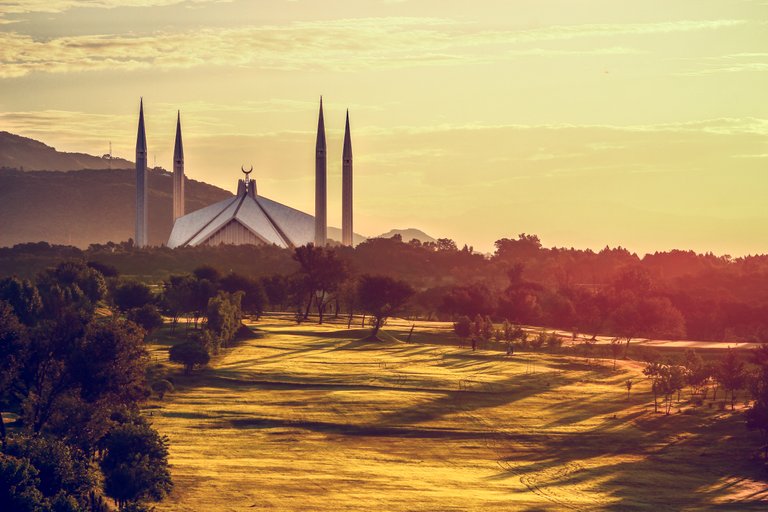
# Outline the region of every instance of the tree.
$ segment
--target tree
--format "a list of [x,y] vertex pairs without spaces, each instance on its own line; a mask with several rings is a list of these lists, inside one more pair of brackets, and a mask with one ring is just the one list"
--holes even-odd
[[454,317],[461,315],[465,315],[471,317],[478,315],[486,315],[493,312],[496,306],[493,300],[493,296],[487,286],[479,283],[463,286],[456,286],[450,289],[444,294],[440,308],[442,312]]
[[615,335],[626,339],[624,356],[626,359],[630,341],[638,337],[652,338],[661,336],[680,337],[684,335],[684,320],[681,314],[667,298],[661,297],[642,298],[630,292],[623,292],[616,299],[616,306],[609,316],[609,329]]
[[269,303],[271,307],[282,311],[287,303],[289,298],[289,284],[287,279],[284,275],[276,274],[271,276],[263,278],[261,281],[262,286],[266,294]]
[[106,438],[103,446],[105,454],[101,462],[101,466],[105,479],[105,492],[121,505],[137,501],[162,499],[173,487],[168,466],[168,440],[160,435],[145,422],[120,425],[111,430]]
[[616,361],[618,356],[621,352],[622,346],[621,342],[619,338],[613,338],[611,342],[610,348],[613,361],[613,371],[617,370],[616,369]]
[[193,270],[194,277],[198,280],[207,280],[213,282],[218,282],[221,276],[219,271],[215,268],[209,265],[204,265],[198,267]]
[[230,293],[242,292],[241,306],[244,313],[254,315],[257,319],[264,312],[267,301],[267,295],[261,282],[235,273],[231,273],[220,279],[220,285],[223,290]]
[[128,311],[127,318],[138,325],[143,328],[146,333],[145,339],[154,331],[163,326],[163,319],[157,307],[152,304],[145,304],[144,306],[132,309]]
[[438,251],[455,252],[459,250],[456,244],[452,239],[445,238],[441,238],[436,240],[436,246]]
[[169,360],[184,365],[186,374],[190,374],[195,368],[207,365],[210,360],[210,355],[204,346],[197,340],[190,340],[172,346],[169,351]]
[[747,428],[759,430],[763,438],[763,452],[764,460],[768,463],[768,344],[763,344],[751,351],[751,357],[752,361],[757,367],[757,372],[753,378],[751,389],[754,402],[746,412]]
[[226,292],[220,292],[208,301],[206,330],[210,332],[215,340],[214,352],[218,351],[220,345],[226,346],[232,341],[241,325],[242,316],[241,303],[243,292],[236,292],[231,294]]
[[398,314],[409,298],[413,295],[414,291],[408,283],[385,276],[363,275],[360,280],[358,288],[359,301],[362,309],[373,317],[373,328],[371,337],[376,338],[379,330],[385,323],[388,317]]
[[725,390],[727,398],[727,392],[731,391],[731,409],[735,410],[735,391],[742,388],[744,384],[744,363],[740,361],[735,352],[729,347],[725,355],[717,367],[716,372],[717,379]]
[[690,349],[685,352],[683,364],[686,372],[685,378],[687,383],[691,388],[691,396],[698,395],[703,387],[705,386],[708,376],[704,362],[700,355],[694,349]]
[[26,350],[28,342],[26,335],[26,330],[14,314],[13,308],[6,302],[0,300],[0,439],[4,451],[6,447],[6,431],[2,413],[3,407],[11,400],[13,395],[12,388],[21,370],[25,357],[24,351]]
[[453,325],[454,332],[460,339],[460,344],[463,345],[463,341],[467,339],[471,336],[472,332],[472,322],[468,316],[462,314]]
[[316,304],[320,324],[322,324],[324,311],[331,296],[346,277],[348,273],[345,263],[337,258],[336,254],[333,250],[320,247],[315,247],[312,243],[296,248],[293,256],[300,266],[299,274],[301,287],[307,298],[307,305],[303,318],[307,319],[313,300]]
[[663,365],[655,361],[647,361],[643,370],[643,374],[651,380],[651,387],[654,397],[654,412],[658,413],[658,394],[661,388],[660,381],[663,375]]
[[114,303],[120,311],[125,312],[134,309],[143,307],[154,302],[154,297],[150,288],[145,284],[135,281],[127,281],[118,285],[112,294]]
[[6,454],[21,459],[28,459],[37,472],[38,480],[36,486],[46,498],[53,499],[57,497],[63,501],[77,500],[89,491],[96,487],[97,479],[92,470],[88,459],[82,451],[58,439],[48,436],[38,436],[16,435],[11,437]]
[[96,303],[106,296],[107,290],[106,282],[102,274],[80,262],[70,262],[62,263],[41,273],[36,279],[36,283],[42,302],[41,316],[50,319],[57,319],[62,317],[66,311],[75,311],[91,314],[95,308]]
[[29,325],[35,322],[42,309],[42,301],[39,293],[34,284],[27,280],[21,280],[15,277],[11,277],[0,280],[0,301],[6,301],[13,309],[15,314],[22,323]]
[[14,457],[0,452],[0,510],[19,512],[38,512],[46,509],[47,501],[43,495],[37,487],[39,483],[38,472],[28,459]]

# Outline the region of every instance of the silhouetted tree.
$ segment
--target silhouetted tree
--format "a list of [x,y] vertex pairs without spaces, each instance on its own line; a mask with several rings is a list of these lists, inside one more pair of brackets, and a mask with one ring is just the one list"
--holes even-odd
[[39,481],[38,472],[28,459],[15,457],[0,452],[0,510],[19,512],[39,512],[47,508],[48,502],[37,487]]
[[763,440],[763,445],[762,447],[764,460],[768,463],[768,344],[762,344],[761,346],[752,350],[751,355],[752,362],[757,366],[757,371],[753,378],[751,385],[751,390],[754,401],[752,405],[746,412],[747,427],[751,429],[757,429],[761,433]]
[[363,275],[360,280],[358,288],[358,295],[361,308],[373,317],[373,328],[371,336],[376,337],[379,330],[385,323],[388,317],[395,315],[399,312],[414,292],[408,283],[384,276]]
[[267,297],[269,303],[271,307],[281,311],[284,310],[289,298],[289,283],[287,278],[282,275],[277,274],[263,278],[261,282]]
[[220,279],[220,288],[228,293],[242,292],[241,305],[243,312],[254,316],[258,319],[265,310],[267,300],[267,296],[261,282],[235,273],[231,273]]
[[736,353],[729,347],[716,370],[716,378],[722,386],[726,393],[726,398],[729,390],[731,393],[731,409],[735,410],[735,392],[743,387],[745,375],[744,370],[744,363],[740,361]]
[[454,332],[460,339],[460,344],[463,345],[463,341],[469,338],[472,334],[472,322],[468,316],[462,314],[453,325]]
[[154,331],[163,326],[163,318],[156,306],[148,303],[141,307],[135,308],[128,311],[127,318],[144,329],[146,333],[145,339]]
[[38,291],[34,284],[27,280],[22,280],[15,277],[11,277],[0,280],[0,301],[6,301],[13,309],[15,314],[20,321],[28,325],[34,323],[42,310],[42,301]]
[[307,319],[313,300],[316,304],[320,323],[322,324],[324,311],[331,296],[347,276],[347,271],[345,263],[337,258],[336,254],[333,250],[317,247],[311,244],[295,248],[294,258],[300,265],[299,273],[301,286],[307,297],[307,306],[303,317]]
[[168,440],[160,435],[146,424],[142,423],[129,423],[118,426],[110,431],[103,444],[105,454],[101,462],[101,467],[105,477],[104,487],[106,494],[113,498],[120,505],[136,501],[161,499],[173,488],[167,462],[168,452]]
[[126,281],[117,285],[114,290],[112,296],[115,304],[120,311],[126,312],[132,309],[141,308],[146,305],[154,302],[154,296],[150,288],[145,284],[135,281]]
[[190,374],[195,368],[202,367],[208,364],[210,357],[209,353],[199,340],[190,340],[172,346],[169,351],[169,360],[180,364],[184,365],[186,374]]
[[215,283],[218,282],[221,276],[219,271],[215,268],[209,265],[205,265],[197,267],[193,271],[193,276],[199,280],[207,280]]

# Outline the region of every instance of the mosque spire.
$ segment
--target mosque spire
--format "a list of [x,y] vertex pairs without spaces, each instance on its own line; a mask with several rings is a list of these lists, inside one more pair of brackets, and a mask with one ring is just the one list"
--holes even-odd
[[353,161],[349,117],[349,111],[347,108],[342,160],[342,243],[346,246],[353,246]]
[[315,221],[315,246],[324,247],[327,243],[327,170],[326,143],[322,99],[321,95],[320,102],[316,147],[316,168]]
[[140,248],[146,247],[147,243],[148,222],[147,221],[148,203],[147,180],[148,182],[147,165],[147,147],[143,109],[143,97],[140,101],[140,107],[138,129],[136,147],[136,157],[135,161],[136,169],[136,214],[135,237],[135,245]]
[[184,157],[180,119],[180,111],[178,111],[173,162],[173,221],[185,214],[185,198],[184,175]]

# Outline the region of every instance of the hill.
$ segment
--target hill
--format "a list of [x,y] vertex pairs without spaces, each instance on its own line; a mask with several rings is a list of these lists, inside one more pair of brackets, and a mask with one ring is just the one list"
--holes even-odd
[[[216,357],[212,367],[190,377],[182,376],[180,367],[167,365],[168,329],[152,344],[154,360],[171,372],[176,391],[148,405],[154,428],[169,438],[174,491],[156,507],[159,512],[195,510],[432,511],[482,510],[486,511],[637,510],[766,510],[764,472],[748,460],[759,436],[745,428],[741,413],[703,406],[693,407],[685,400],[678,406],[685,414],[655,414],[649,380],[643,379],[640,364],[623,360],[613,372],[610,363],[566,355],[524,352],[509,358],[498,352],[424,344],[421,336],[453,342],[451,324],[419,324],[412,343],[360,341],[368,331],[337,326],[315,326],[267,317],[253,327],[258,335]],[[392,322],[387,329],[405,339],[411,322]],[[629,377],[635,382],[629,397],[624,384]]]
[[[58,151],[54,148],[36,140],[9,133],[4,131],[0,131],[0,168],[6,168],[30,171],[48,170],[53,171],[66,171],[88,169],[103,169],[110,166],[110,161],[104,158],[81,153],[70,153]],[[132,162],[114,157],[111,161],[111,168],[130,168],[134,166]]]
[[[62,244],[86,247],[91,243],[121,242],[133,237],[135,230],[135,171],[130,169],[116,170],[88,170],[65,172],[38,171],[26,172],[5,169],[0,171],[0,246],[10,246],[18,243],[44,241],[54,244]],[[166,244],[172,225],[172,174],[162,171],[149,171],[149,242],[153,245]],[[186,211],[193,211],[230,196],[229,192],[202,182],[186,179]]]
[[402,241],[407,242],[411,240],[416,239],[423,243],[429,242],[433,243],[437,240],[420,230],[415,228],[408,228],[406,229],[393,229],[377,237],[378,238],[391,238],[397,235],[401,235]]

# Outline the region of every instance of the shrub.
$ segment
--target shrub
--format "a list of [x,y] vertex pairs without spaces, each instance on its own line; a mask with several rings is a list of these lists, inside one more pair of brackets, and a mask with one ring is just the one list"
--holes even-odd
[[174,387],[172,383],[168,380],[164,379],[155,382],[151,385],[152,389],[158,396],[162,400],[165,394],[173,391]]

